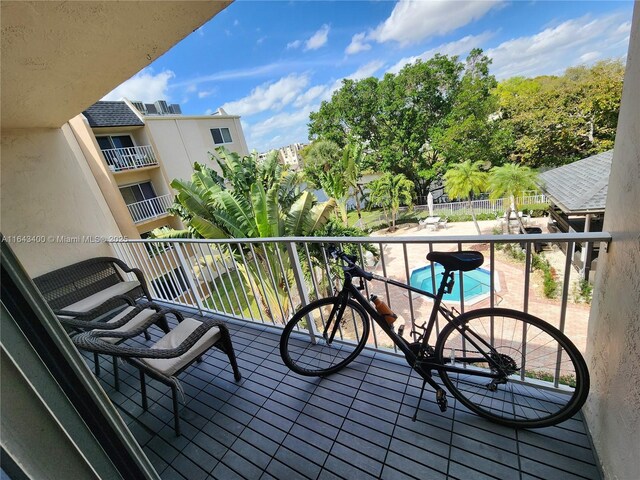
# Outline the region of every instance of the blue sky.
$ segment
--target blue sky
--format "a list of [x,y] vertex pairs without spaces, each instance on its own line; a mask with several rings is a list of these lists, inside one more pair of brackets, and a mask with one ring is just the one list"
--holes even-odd
[[464,56],[474,47],[480,47],[493,59],[492,72],[499,79],[520,75],[561,74],[568,66],[593,63],[604,58],[625,58],[629,39],[633,2],[481,1],[343,1],[269,2],[238,0],[145,69],[107,95],[105,99],[127,98],[149,102],[162,99],[181,104],[184,114],[208,114],[222,107],[230,114],[240,114],[249,150],[263,151],[296,142],[306,142],[309,112],[317,110],[321,101],[329,99],[344,77],[357,79],[397,72],[403,65],[418,58],[427,59],[436,53]]

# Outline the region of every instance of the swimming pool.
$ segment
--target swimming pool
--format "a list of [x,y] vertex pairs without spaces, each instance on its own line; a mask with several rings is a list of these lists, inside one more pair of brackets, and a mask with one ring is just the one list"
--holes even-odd
[[[490,271],[482,268],[463,273],[464,292],[463,293],[465,304],[473,304],[489,296],[490,288]],[[432,270],[430,265],[429,265],[412,270],[410,277],[410,285],[430,293],[434,293],[432,278]],[[459,274],[456,273],[454,286],[452,292],[443,296],[443,300],[456,302],[460,301],[460,286]],[[444,268],[440,265],[435,265],[435,289],[437,291],[443,276]],[[500,289],[497,276],[496,275],[494,288],[497,292]]]

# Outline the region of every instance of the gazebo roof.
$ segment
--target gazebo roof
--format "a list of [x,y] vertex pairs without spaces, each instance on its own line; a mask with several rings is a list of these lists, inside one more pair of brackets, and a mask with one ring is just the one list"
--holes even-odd
[[603,213],[605,208],[609,177],[614,150],[610,150],[545,172],[539,175],[540,186],[550,199],[556,205],[566,214],[578,214]]

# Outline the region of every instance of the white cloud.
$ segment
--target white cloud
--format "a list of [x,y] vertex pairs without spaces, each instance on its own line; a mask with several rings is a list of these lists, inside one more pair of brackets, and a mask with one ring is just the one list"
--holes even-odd
[[247,116],[268,110],[279,110],[296,99],[309,82],[307,75],[300,75],[292,74],[273,83],[265,83],[253,89],[249,95],[236,101],[226,103],[221,107],[230,114],[235,115],[243,115]]
[[188,93],[195,93],[197,90],[197,85],[193,84],[187,86],[186,91]]
[[259,38],[258,38],[256,42],[258,44],[256,45],[261,45],[268,37],[269,36],[263,36]]
[[294,107],[301,107],[308,104],[315,99],[322,95],[325,90],[327,89],[327,85],[317,85],[310,88],[305,92],[298,96],[294,103]]
[[366,33],[362,32],[354,35],[351,42],[344,51],[348,55],[356,54],[357,53],[371,49],[371,45],[365,42]]
[[469,35],[455,41],[443,44],[426,51],[419,55],[410,57],[404,57],[386,71],[389,73],[397,73],[407,64],[413,63],[417,60],[425,61],[431,58],[437,54],[448,55],[457,55],[461,56],[469,52],[474,48],[480,47],[495,34],[488,31],[477,35]]
[[167,92],[169,79],[176,77],[171,70],[166,70],[154,75],[152,69],[148,68],[138,73],[107,94],[101,100],[119,100],[122,98],[151,103],[161,99],[168,100],[169,96]]
[[626,53],[630,28],[630,24],[622,14],[614,14],[595,18],[589,15],[566,21],[558,25],[547,28],[535,35],[517,38],[504,42],[495,48],[487,50],[486,54],[493,59],[492,72],[499,78],[506,78],[518,75],[531,76],[562,73],[567,67],[583,62],[588,62],[607,57],[620,57]]
[[211,115],[213,112],[214,111],[210,108],[208,108],[206,109],[204,114],[207,115]]
[[240,22],[238,21],[240,20],[235,19],[233,23],[233,26],[238,26]]
[[330,29],[329,25],[324,24],[321,28],[310,37],[305,43],[305,51],[311,50],[315,50],[320,48],[326,44],[328,40],[328,36]]
[[302,141],[307,138],[307,125],[310,111],[317,110],[318,106],[307,105],[300,109],[292,112],[282,112],[272,116],[264,120],[243,128],[247,137],[250,150],[254,148],[261,152],[274,148],[278,148],[282,146],[290,143]]
[[380,43],[391,41],[396,41],[403,45],[416,43],[426,38],[449,33],[482,17],[492,9],[502,5],[501,1],[489,1],[471,0],[451,2],[439,1],[417,1],[401,0],[395,6],[390,16],[367,35],[367,40],[374,40]]
[[300,40],[297,40],[287,43],[286,48],[289,49],[296,49],[300,47],[302,43],[302,41]]
[[198,98],[203,99],[201,98],[205,98],[215,93],[216,91],[216,89],[210,89],[212,90],[203,91],[199,91],[198,94]]

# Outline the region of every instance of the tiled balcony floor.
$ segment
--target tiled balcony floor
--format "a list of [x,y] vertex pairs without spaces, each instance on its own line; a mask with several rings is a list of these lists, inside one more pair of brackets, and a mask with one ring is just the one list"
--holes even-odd
[[179,377],[186,393],[180,414],[183,436],[174,435],[170,388],[148,378],[149,412],[142,411],[137,371],[127,364],[121,365],[121,392],[114,391],[112,371],[108,357],[102,360],[101,382],[163,479],[287,479],[365,479],[372,478],[395,479],[534,479],[599,479],[600,475],[581,416],[547,429],[518,431],[493,424],[470,413],[449,395],[449,410],[442,414],[435,404],[433,391],[426,390],[416,422],[411,421],[421,384],[417,376],[408,377],[409,369],[400,359],[366,352],[338,374],[325,378],[304,378],[290,372],[280,359],[278,348],[279,332],[267,327],[245,324],[229,324],[243,379],[236,384],[226,357],[219,351],[210,351],[201,364],[196,364]]

